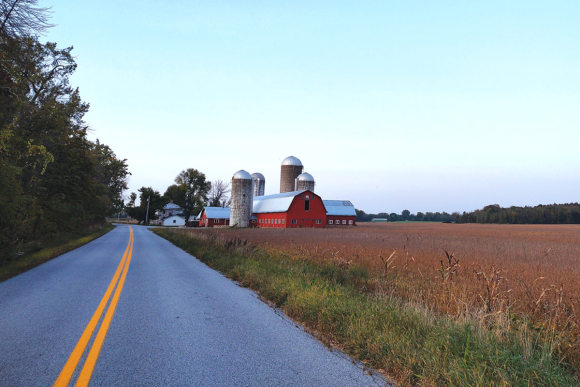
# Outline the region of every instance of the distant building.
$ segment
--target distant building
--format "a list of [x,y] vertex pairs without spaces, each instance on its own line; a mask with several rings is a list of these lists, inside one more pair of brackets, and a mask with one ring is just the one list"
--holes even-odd
[[186,222],[185,217],[184,217],[180,215],[172,215],[168,217],[163,219],[160,224],[164,226],[184,226]]
[[230,207],[221,208],[223,207],[204,207],[202,211],[198,216],[199,222],[199,227],[229,226],[230,222]]
[[350,201],[344,200],[323,200],[327,212],[326,220],[327,226],[352,226],[356,225],[356,213],[354,205]]

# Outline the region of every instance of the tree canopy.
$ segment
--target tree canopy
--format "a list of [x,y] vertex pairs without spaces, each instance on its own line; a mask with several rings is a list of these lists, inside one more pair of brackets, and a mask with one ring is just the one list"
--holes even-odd
[[110,147],[97,141],[92,143],[87,137],[88,127],[82,118],[89,108],[89,104],[82,101],[78,89],[71,87],[69,80],[77,66],[72,55],[72,47],[61,49],[54,43],[41,44],[31,33],[40,32],[49,27],[46,8],[36,7],[37,0],[1,1],[0,10],[0,211],[0,253],[5,252],[22,243],[82,229],[95,222],[102,222],[105,217],[123,207],[122,193],[126,190],[129,173],[126,161],[118,158]]

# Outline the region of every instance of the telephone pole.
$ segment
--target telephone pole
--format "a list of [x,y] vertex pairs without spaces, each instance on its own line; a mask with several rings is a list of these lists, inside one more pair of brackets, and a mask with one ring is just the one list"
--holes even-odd
[[147,199],[147,207],[146,216],[146,220],[145,224],[148,225],[148,215],[150,200],[150,195]]

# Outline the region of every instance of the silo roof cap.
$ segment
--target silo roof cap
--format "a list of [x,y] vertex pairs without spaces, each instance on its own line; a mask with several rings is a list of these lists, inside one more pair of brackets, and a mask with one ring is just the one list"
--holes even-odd
[[236,179],[251,180],[252,178],[250,174],[247,171],[243,170],[239,170],[233,175],[232,179]]
[[264,180],[265,182],[265,178],[263,174],[256,172],[257,173],[252,173],[251,177],[256,178],[260,180]]
[[315,181],[312,175],[308,173],[305,172],[301,174],[296,178],[300,181],[310,181],[314,182]]
[[303,165],[299,159],[293,156],[289,156],[282,161],[282,165],[283,165],[302,166],[304,166]]

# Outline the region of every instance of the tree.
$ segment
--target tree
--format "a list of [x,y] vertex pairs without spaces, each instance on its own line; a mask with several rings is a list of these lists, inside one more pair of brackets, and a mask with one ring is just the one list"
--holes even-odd
[[212,183],[209,193],[209,197],[208,204],[211,207],[226,207],[229,203],[229,199],[228,194],[231,190],[230,189],[230,182],[226,183],[221,180],[217,180]]
[[188,168],[187,170],[183,170],[175,179],[176,184],[184,186],[186,190],[184,204],[184,214],[187,220],[192,213],[199,213],[208,199],[208,195],[211,188],[211,183],[206,180],[206,175],[194,168]]
[[[137,220],[140,224],[148,218],[150,220],[154,218],[155,212],[162,209],[163,205],[163,200],[159,192],[150,187],[142,187],[138,189],[140,201],[139,207],[135,207],[135,202],[138,194],[131,193],[130,200],[126,209],[127,213],[133,218]],[[147,217],[148,197],[149,199],[149,211]]]
[[175,204],[183,208],[185,207],[185,201],[187,189],[186,189],[185,185],[181,185],[173,184],[168,187],[165,192],[163,196],[164,201],[168,204],[171,200]]
[[41,34],[54,25],[48,23],[50,7],[37,7],[38,0],[0,0],[0,37],[20,37],[35,34]]

